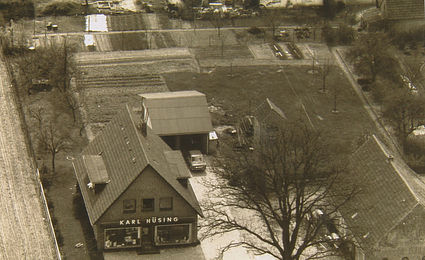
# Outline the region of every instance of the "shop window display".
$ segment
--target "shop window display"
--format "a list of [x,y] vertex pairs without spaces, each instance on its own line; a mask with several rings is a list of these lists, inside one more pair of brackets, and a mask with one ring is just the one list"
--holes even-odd
[[104,230],[105,244],[106,249],[120,248],[133,247],[139,247],[141,243],[141,232],[140,227],[130,227],[128,228],[110,228]]
[[178,225],[168,225],[156,226],[155,229],[156,237],[155,235],[155,240],[156,244],[160,245],[175,244],[182,244],[189,243],[190,239],[190,233],[191,235],[190,228],[191,230],[190,224],[182,224]]

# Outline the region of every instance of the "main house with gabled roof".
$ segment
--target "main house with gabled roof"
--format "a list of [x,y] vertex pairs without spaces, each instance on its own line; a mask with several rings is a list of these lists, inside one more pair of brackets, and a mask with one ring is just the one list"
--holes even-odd
[[147,117],[148,126],[152,128],[153,132],[161,137],[168,145],[174,149],[191,150],[200,150],[204,153],[208,153],[209,134],[213,129],[207,103],[206,94],[193,90],[187,91],[164,92],[154,93],[138,94],[142,99],[142,106]]
[[197,236],[197,215],[203,216],[189,179],[191,176],[180,151],[174,151],[158,136],[147,125],[140,107],[131,107],[127,105],[123,110],[119,112],[95,139],[91,141],[81,154],[73,160],[74,169],[85,205],[97,242],[98,249],[103,250],[116,249],[137,249],[143,252],[150,252],[162,246],[195,244],[199,242]]
[[360,193],[341,208],[340,212],[359,245],[356,251],[356,259],[366,260],[371,259],[381,260],[386,259],[402,260],[409,259],[425,259],[425,183],[420,179],[416,175],[397,154],[391,152],[377,137],[373,136],[366,141],[352,156],[350,164],[351,171],[350,176],[347,180],[352,182],[360,189]]

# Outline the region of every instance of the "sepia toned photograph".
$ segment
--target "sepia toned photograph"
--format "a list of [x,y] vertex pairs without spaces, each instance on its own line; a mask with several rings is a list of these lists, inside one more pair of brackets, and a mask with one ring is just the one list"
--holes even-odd
[[425,0],[0,0],[0,260],[374,260],[425,260]]

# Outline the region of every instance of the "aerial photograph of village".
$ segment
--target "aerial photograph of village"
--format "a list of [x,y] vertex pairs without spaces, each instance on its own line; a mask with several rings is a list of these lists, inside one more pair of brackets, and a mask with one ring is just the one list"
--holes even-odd
[[0,260],[104,260],[304,260],[313,259],[346,260],[425,260],[425,0],[0,0]]

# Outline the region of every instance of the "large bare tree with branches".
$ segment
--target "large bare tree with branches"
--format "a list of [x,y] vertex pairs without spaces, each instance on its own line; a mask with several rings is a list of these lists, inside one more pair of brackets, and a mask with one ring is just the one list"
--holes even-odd
[[338,215],[338,209],[355,195],[356,190],[353,186],[341,185],[343,168],[333,163],[322,136],[305,124],[297,123],[280,130],[279,136],[273,139],[261,138],[265,140],[253,151],[240,152],[232,155],[226,155],[220,163],[219,176],[216,180],[208,183],[211,189],[210,200],[204,204],[205,221],[201,226],[201,235],[204,239],[236,231],[241,233],[239,241],[230,242],[222,249],[222,253],[233,247],[242,246],[259,254],[269,254],[279,259],[290,260],[322,258],[332,255],[341,255],[351,260],[352,253],[349,233]]

